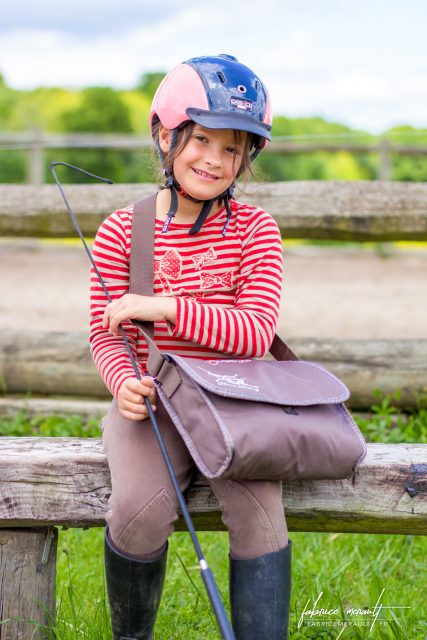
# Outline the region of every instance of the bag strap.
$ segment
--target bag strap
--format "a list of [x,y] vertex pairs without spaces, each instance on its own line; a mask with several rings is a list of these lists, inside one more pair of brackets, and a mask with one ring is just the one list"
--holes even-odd
[[[136,202],[133,208],[130,265],[130,274],[129,291],[136,294],[149,296],[153,296],[154,270],[154,249],[156,206],[157,193]],[[293,352],[276,333],[269,350],[275,360],[299,360]],[[140,328],[149,345],[160,353],[154,342],[154,323],[133,321],[136,326]]]
[[153,296],[154,270],[154,245],[157,193],[135,202],[133,212],[131,242],[129,288],[130,293],[149,296]]

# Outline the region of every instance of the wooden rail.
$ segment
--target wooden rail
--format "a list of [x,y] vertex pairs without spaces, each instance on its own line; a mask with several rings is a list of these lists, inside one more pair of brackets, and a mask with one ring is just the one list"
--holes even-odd
[[[283,497],[287,520],[292,531],[334,531],[368,533],[400,533],[427,534],[427,445],[411,444],[368,444],[368,455],[351,477],[345,480],[323,481],[294,481],[285,483]],[[2,437],[0,441],[0,526],[9,528],[53,526],[82,527],[102,526],[107,508],[107,499],[111,492],[109,472],[101,440],[89,438],[24,438]],[[200,476],[186,493],[189,505],[196,527],[201,530],[225,530],[220,518],[218,505],[206,481]],[[181,519],[176,527],[181,531],[184,527]]]
[[[42,184],[44,180],[44,152],[49,149],[72,149],[81,148],[123,150],[134,149],[150,151],[153,147],[151,137],[132,134],[82,133],[54,134],[47,134],[36,128],[32,131],[18,132],[0,132],[0,150],[22,150],[28,153],[28,172],[29,181],[33,184]],[[326,141],[333,136],[325,134],[323,141],[315,136],[296,136],[292,139],[273,138],[267,149],[267,153],[279,154],[310,153],[320,152],[333,153],[346,151],[353,154],[364,153],[376,153],[379,157],[377,176],[378,180],[389,180],[391,172],[391,155],[414,156],[427,156],[427,147],[419,145],[397,144],[388,139],[383,138],[377,141],[368,141],[370,136],[364,136],[366,142]]]
[[[297,338],[289,345],[302,359],[318,362],[328,368],[344,381],[351,390],[350,407],[368,409],[375,401],[373,391],[380,388],[383,393],[393,394],[397,389],[402,393],[397,405],[406,408],[415,407],[427,390],[427,340],[394,339],[382,340],[353,340]],[[62,395],[85,396],[105,398],[110,396],[95,367],[89,349],[87,332],[74,332],[14,331],[10,330],[0,333],[0,378],[6,393],[28,393],[47,395]]]
[[[29,640],[35,637],[35,625],[49,624],[54,618],[57,526],[80,527],[103,526],[108,497],[111,491],[109,472],[101,441],[97,439],[50,438],[14,438],[2,437],[0,441],[0,614],[4,624],[0,625],[0,640]],[[369,444],[366,458],[346,480],[334,481],[284,482],[283,503],[289,531],[318,531],[411,534],[427,534],[427,445],[393,445]],[[186,493],[186,498],[197,530],[223,530],[217,502],[205,480],[199,476]],[[176,529],[183,530],[183,521],[179,519]]]
[[[248,186],[245,194],[237,197],[268,210],[277,220],[284,238],[309,238],[363,241],[414,240],[427,240],[427,184],[422,183],[372,182],[365,181],[345,182],[331,182],[314,181],[306,182],[261,183]],[[75,237],[76,235],[56,185],[33,186],[25,185],[0,185],[0,235],[40,237]],[[155,191],[157,187],[153,184],[97,185],[66,185],[65,189],[84,233],[89,236],[94,236],[101,221],[111,212]]]

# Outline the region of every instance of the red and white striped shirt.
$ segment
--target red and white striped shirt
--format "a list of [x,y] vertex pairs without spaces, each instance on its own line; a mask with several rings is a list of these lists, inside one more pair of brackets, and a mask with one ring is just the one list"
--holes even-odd
[[[177,297],[177,311],[176,324],[172,325],[166,321],[155,323],[155,341],[161,351],[193,357],[262,357],[268,350],[273,338],[278,318],[282,281],[282,245],[280,232],[274,219],[262,209],[230,200],[232,215],[225,238],[221,234],[225,219],[224,209],[208,217],[200,232],[193,237],[188,234],[191,224],[171,223],[167,234],[160,233],[164,223],[156,219],[154,262],[154,295]],[[100,226],[93,247],[93,257],[113,300],[128,292],[133,205],[112,213]],[[94,361],[105,383],[115,397],[124,379],[136,377],[121,336],[114,336],[102,327],[102,316],[108,301],[92,268],[91,273],[91,308],[90,341]],[[148,354],[146,341],[129,321],[121,324],[125,330],[131,347],[143,373]]]

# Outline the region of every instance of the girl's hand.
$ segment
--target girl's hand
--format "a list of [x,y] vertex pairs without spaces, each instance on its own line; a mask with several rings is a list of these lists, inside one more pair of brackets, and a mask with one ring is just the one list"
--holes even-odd
[[115,335],[119,335],[119,324],[126,320],[139,320],[152,322],[164,320],[168,320],[174,324],[176,321],[176,299],[172,297],[152,296],[144,296],[133,294],[125,294],[120,298],[108,304],[105,309],[103,316],[103,328],[108,328],[109,332]]
[[130,420],[145,420],[148,416],[148,410],[143,399],[147,396],[154,411],[156,410],[155,404],[156,398],[156,391],[152,377],[142,377],[140,381],[136,378],[128,378],[122,384],[119,390],[117,398],[119,410],[123,417]]

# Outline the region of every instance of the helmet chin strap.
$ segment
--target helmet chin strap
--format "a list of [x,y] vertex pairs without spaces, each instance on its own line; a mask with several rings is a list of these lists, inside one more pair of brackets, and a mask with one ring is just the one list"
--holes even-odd
[[162,233],[167,233],[173,217],[176,215],[178,207],[178,193],[184,197],[196,203],[204,202],[201,210],[194,224],[188,234],[193,235],[198,233],[209,214],[215,201],[223,201],[226,212],[226,220],[222,232],[223,237],[225,237],[232,213],[229,204],[229,200],[233,194],[235,186],[234,183],[225,191],[215,198],[203,201],[194,198],[182,190],[179,184],[175,179],[172,173],[168,175],[167,169],[163,171],[167,175],[164,187],[170,190],[171,198],[170,207],[164,225],[162,229]]
[[194,235],[198,233],[210,212],[215,200],[219,201],[223,200],[226,211],[226,220],[222,230],[222,236],[225,237],[227,228],[229,224],[232,213],[229,204],[229,200],[232,196],[234,189],[234,183],[229,188],[217,197],[217,198],[205,201],[199,214],[194,224],[190,230],[189,234]]

